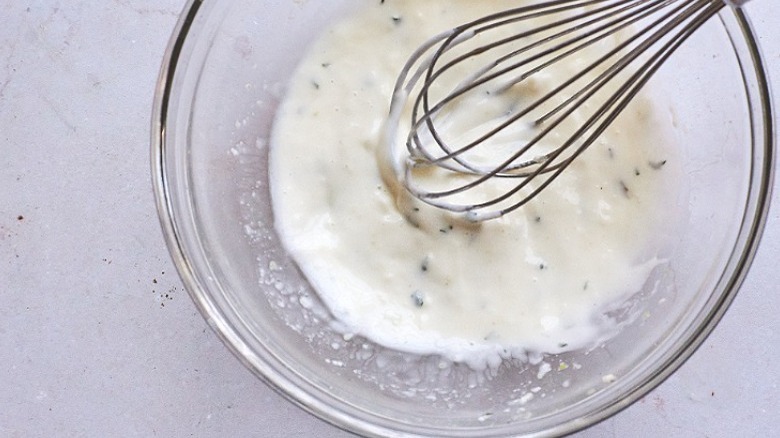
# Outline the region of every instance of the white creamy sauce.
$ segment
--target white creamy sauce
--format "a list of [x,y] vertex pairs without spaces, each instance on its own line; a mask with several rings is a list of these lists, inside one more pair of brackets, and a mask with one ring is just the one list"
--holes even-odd
[[346,334],[359,334],[390,348],[422,354],[437,354],[478,367],[497,366],[504,357],[524,358],[527,352],[554,353],[592,346],[614,332],[615,323],[605,313],[616,308],[644,287],[651,270],[659,263],[654,233],[666,188],[661,174],[672,170],[658,163],[675,160],[670,151],[660,147],[648,126],[652,117],[646,102],[639,101],[557,181],[526,206],[506,216],[475,227],[451,219],[434,207],[419,207],[433,226],[417,227],[400,212],[380,175],[377,159],[396,75],[410,53],[432,34],[490,12],[517,5],[516,1],[475,2],[467,0],[385,0],[330,28],[312,47],[290,82],[275,123],[270,165],[275,225],[290,253]]

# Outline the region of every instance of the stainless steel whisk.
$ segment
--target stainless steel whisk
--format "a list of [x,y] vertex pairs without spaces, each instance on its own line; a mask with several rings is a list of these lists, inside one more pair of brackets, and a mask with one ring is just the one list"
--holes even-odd
[[[430,205],[465,215],[469,220],[480,221],[499,217],[521,207],[547,187],[608,128],[660,66],[697,29],[726,6],[738,7],[747,0],[557,0],[506,10],[470,22],[430,38],[410,58],[396,81],[387,130],[387,151],[395,177],[412,196]],[[459,115],[475,113],[481,99],[505,99],[508,108],[471,125]],[[535,79],[560,69],[570,69],[573,61],[579,66],[549,89],[538,90]],[[411,126],[404,141],[395,141],[406,104],[411,103]],[[532,134],[517,141],[498,139],[517,127]],[[428,186],[430,172],[439,172],[434,186]]]

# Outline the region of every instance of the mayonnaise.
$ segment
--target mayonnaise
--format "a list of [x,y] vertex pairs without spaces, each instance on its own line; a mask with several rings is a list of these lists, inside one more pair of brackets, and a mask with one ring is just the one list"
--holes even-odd
[[643,288],[651,270],[661,262],[655,255],[654,231],[658,226],[655,210],[662,208],[666,187],[660,174],[671,171],[672,151],[657,146],[658,138],[648,126],[652,119],[647,103],[639,100],[567,172],[529,204],[507,216],[470,227],[431,206],[419,206],[429,226],[421,226],[398,209],[391,189],[383,181],[377,159],[396,75],[410,53],[432,34],[485,14],[516,5],[516,1],[477,2],[466,0],[388,0],[371,6],[331,28],[314,44],[292,77],[275,122],[270,165],[275,226],[290,253],[345,332],[359,334],[387,347],[419,354],[437,354],[478,367],[498,365],[503,357],[524,357],[525,352],[553,353],[591,346],[612,332],[614,325],[606,313]]

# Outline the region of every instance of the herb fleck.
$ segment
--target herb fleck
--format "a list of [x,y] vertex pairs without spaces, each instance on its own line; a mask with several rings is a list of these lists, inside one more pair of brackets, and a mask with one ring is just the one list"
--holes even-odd
[[391,17],[394,24],[398,25],[401,23],[402,19],[402,17],[397,15],[395,15]]
[[314,81],[312,81],[312,85],[316,90],[320,89],[320,86],[318,82]]
[[561,342],[558,344],[559,348],[564,348],[568,346],[568,344],[564,342]]
[[429,268],[429,258],[427,257],[425,258],[424,258],[420,266],[422,272],[427,272]]
[[649,165],[652,169],[657,170],[661,169],[665,164],[666,164],[667,160],[663,160],[659,161],[652,161],[648,162]]
[[583,286],[583,290],[587,290],[589,286],[589,281],[585,281],[584,285]]
[[451,224],[444,228],[440,228],[439,231],[441,233],[445,234],[454,229],[454,226]]
[[539,223],[541,222],[541,218],[540,216],[536,216],[534,220],[535,220],[535,222]]
[[611,147],[606,151],[608,151],[608,155],[610,159],[614,158],[614,152],[612,148]]
[[423,294],[419,291],[414,291],[411,295],[413,302],[416,307],[422,307],[424,304],[424,298]]
[[331,63],[329,62],[325,62],[320,65],[324,68],[327,68],[331,66]]
[[635,168],[634,171],[634,172],[636,176],[640,176],[641,173],[640,172],[639,168]]
[[629,191],[630,191],[628,187],[623,180],[620,180],[619,183],[623,193],[626,197],[629,197]]
[[546,269],[547,267],[544,263],[540,263],[539,265],[539,269],[542,270]]
[[405,215],[405,218],[410,225],[415,228],[419,230],[420,226],[418,222],[412,215],[408,214]]

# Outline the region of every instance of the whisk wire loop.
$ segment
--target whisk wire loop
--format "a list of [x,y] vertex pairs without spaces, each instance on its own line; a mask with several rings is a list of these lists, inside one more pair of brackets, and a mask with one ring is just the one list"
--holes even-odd
[[[427,68],[426,78],[414,104],[412,118],[416,123],[411,131],[408,146],[413,142],[419,150],[423,151],[418,132],[424,122],[438,146],[446,152],[445,156],[437,158],[424,154],[429,161],[439,164],[462,153],[490,137],[490,135],[474,140],[471,144],[451,152],[440,138],[431,117],[440,111],[444,106],[473,89],[507,73],[569,46],[581,39],[580,37],[572,38],[554,47],[542,51],[487,76],[483,76],[489,71],[511,58],[584,28],[603,19],[636,6],[632,0],[623,1],[593,10],[583,12],[555,23],[549,24],[490,43],[463,54],[437,69],[436,64],[442,55],[448,50],[458,35],[488,19],[480,20],[458,27],[450,37],[442,43],[432,58]],[[574,23],[587,18],[591,20],[567,28],[556,34],[535,41],[497,59],[476,72],[456,87],[454,91],[431,107],[429,100],[429,88],[437,78],[457,64],[498,47],[541,32]],[[605,33],[562,54],[526,72],[512,82],[518,83],[559,60],[607,36]],[[510,20],[506,20],[481,27],[472,32],[476,35],[503,25],[510,24],[529,16],[525,16]],[[545,10],[543,14],[558,13],[574,6]],[[525,114],[521,114],[491,132],[496,133]],[[601,31],[616,23],[611,22],[601,26],[597,31]],[[608,15],[589,18],[606,11]],[[423,109],[421,117],[417,117],[421,104]],[[494,16],[490,19],[504,16],[507,12]],[[473,170],[465,164],[461,163],[466,169]],[[582,3],[592,5],[593,0]],[[653,3],[662,3],[666,0],[658,0]],[[536,106],[527,108],[527,112],[531,111]],[[543,15],[539,11],[535,16]]]
[[[464,167],[463,171],[475,173],[483,173],[459,159],[459,155],[486,141],[537,108],[581,78],[604,63],[650,29],[648,27],[597,60],[525,108],[480,137],[455,150],[450,150],[439,134],[432,120],[432,116],[453,100],[474,88],[508,72],[575,43],[580,38],[573,38],[513,65],[464,86],[459,87],[431,108],[428,102],[429,98],[428,87],[431,82],[426,83],[420,93],[414,107],[416,112],[422,102],[423,112],[422,120],[417,120],[410,133],[409,146],[414,143],[416,149],[423,149],[419,134],[419,130],[424,122],[435,143],[446,153],[436,158],[425,154],[430,163],[455,170],[459,169],[447,166],[445,160],[454,159]],[[519,83],[551,65],[609,36],[611,31],[618,30],[639,20],[648,14],[653,13],[656,9],[649,9],[627,20],[623,17],[616,21],[610,22],[586,34],[587,40],[524,73],[512,80],[511,84]],[[554,109],[533,121],[535,125],[540,125],[580,96],[603,81],[604,75],[585,86]],[[528,174],[506,173],[524,167],[531,163],[524,162],[518,165],[502,167],[495,176],[517,177]],[[534,145],[530,143],[515,155],[513,159],[508,160],[507,165]],[[429,76],[434,80],[447,65]],[[656,8],[663,5],[663,0],[648,5]],[[436,57],[433,58],[429,71],[433,70]],[[665,18],[663,16],[656,24]],[[412,117],[415,121],[416,113]],[[618,27],[613,28],[617,23]]]
[[[410,129],[402,138],[406,153],[401,153],[394,134],[388,136],[397,176],[404,188],[416,198],[431,205],[457,213],[465,213],[469,219],[479,221],[500,217],[523,206],[552,183],[604,133],[661,66],[700,26],[727,5],[723,0],[555,0],[538,5],[515,8],[484,17],[435,36],[414,53],[398,77],[390,114],[401,117],[401,106],[411,105]],[[509,100],[509,109],[465,129],[459,116],[474,110],[485,97]],[[548,90],[528,92],[534,97],[512,95],[517,89],[533,88],[533,78],[558,68],[569,73]],[[532,132],[530,138],[511,140],[508,148],[498,140],[499,135],[514,135],[516,129]],[[440,184],[426,185],[426,169],[443,174],[444,188]],[[501,185],[498,191],[477,189],[503,180],[518,180],[514,185]],[[399,123],[390,123],[391,129],[398,129]],[[578,65],[572,74],[572,62]]]

